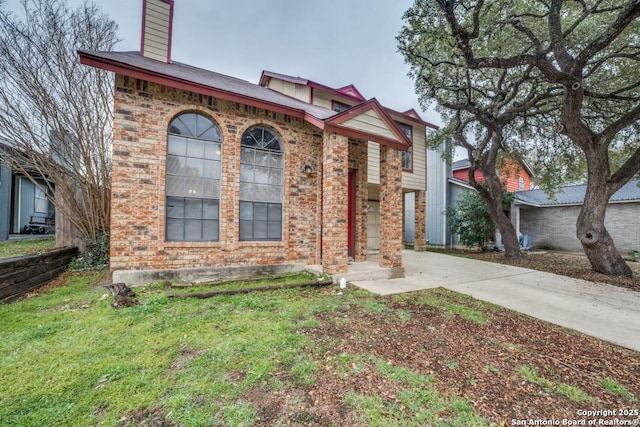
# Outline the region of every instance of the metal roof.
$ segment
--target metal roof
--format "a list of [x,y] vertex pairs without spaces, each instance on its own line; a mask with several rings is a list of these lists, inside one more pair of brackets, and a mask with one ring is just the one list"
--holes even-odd
[[[560,206],[581,205],[584,200],[586,189],[586,185],[575,185],[560,188],[555,195],[551,196],[539,189],[526,191],[520,191],[515,193],[517,199],[515,203],[529,205],[538,207],[553,206]],[[609,202],[623,202],[627,201],[640,202],[640,179],[632,179],[621,188],[610,198]]]

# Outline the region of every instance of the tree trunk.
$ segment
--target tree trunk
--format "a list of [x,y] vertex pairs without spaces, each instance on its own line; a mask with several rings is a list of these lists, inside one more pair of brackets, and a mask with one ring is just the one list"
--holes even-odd
[[[502,197],[502,188],[497,177],[486,178],[490,188],[490,192],[481,192],[487,206],[489,215],[500,232],[505,250],[505,257],[511,259],[519,258],[523,255],[520,249],[517,233],[514,226],[509,217],[505,214]],[[499,196],[496,198],[494,187],[497,188]],[[498,183],[491,183],[494,178]]]
[[606,181],[602,182],[590,175],[588,181],[584,202],[576,223],[576,234],[581,243],[594,271],[600,273],[617,276],[633,277],[632,270],[626,263],[616,248],[613,240],[606,228],[604,223],[609,196]]

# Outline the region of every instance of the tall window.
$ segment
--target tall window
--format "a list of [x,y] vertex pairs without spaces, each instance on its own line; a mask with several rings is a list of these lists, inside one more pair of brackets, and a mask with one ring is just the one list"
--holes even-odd
[[243,134],[241,142],[242,147],[241,156],[240,183],[240,212],[239,237],[241,241],[273,241],[282,239],[283,170],[284,163],[281,140],[277,134],[269,128],[262,126],[255,126],[250,128]]
[[196,113],[185,113],[176,117],[169,125],[167,151],[166,184],[166,241],[219,241],[219,231],[220,189],[222,135],[218,126],[206,116]]
[[[412,145],[406,151],[402,151],[402,168],[405,170],[413,170]],[[409,140],[409,141],[413,141],[412,126],[402,123],[396,122],[399,128],[405,135]]]

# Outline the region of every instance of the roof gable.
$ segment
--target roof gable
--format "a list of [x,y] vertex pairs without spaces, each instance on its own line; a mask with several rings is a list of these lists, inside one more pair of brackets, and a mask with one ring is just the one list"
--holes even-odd
[[401,149],[406,150],[411,146],[411,142],[376,99],[372,99],[357,105],[330,118],[324,121],[327,126],[355,131],[365,136],[368,140]]
[[361,101],[365,101],[365,99],[353,84],[334,90],[338,93],[352,98],[353,98],[357,99]]

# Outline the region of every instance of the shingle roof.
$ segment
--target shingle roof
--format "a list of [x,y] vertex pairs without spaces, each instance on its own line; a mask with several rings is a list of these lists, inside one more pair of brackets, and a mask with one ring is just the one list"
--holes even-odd
[[[563,187],[552,197],[548,195],[542,190],[533,190],[516,192],[517,203],[541,207],[546,206],[573,205],[579,205],[583,203],[586,190],[586,185],[576,185],[572,186]],[[636,201],[640,201],[640,179],[632,179],[627,183],[611,197],[610,202]]]
[[78,51],[84,56],[96,58],[162,75],[226,92],[301,111],[321,120],[334,116],[335,112],[329,109],[309,104],[284,95],[280,93],[247,81],[226,75],[176,62],[166,63],[141,56],[138,51],[118,52],[88,51]]

